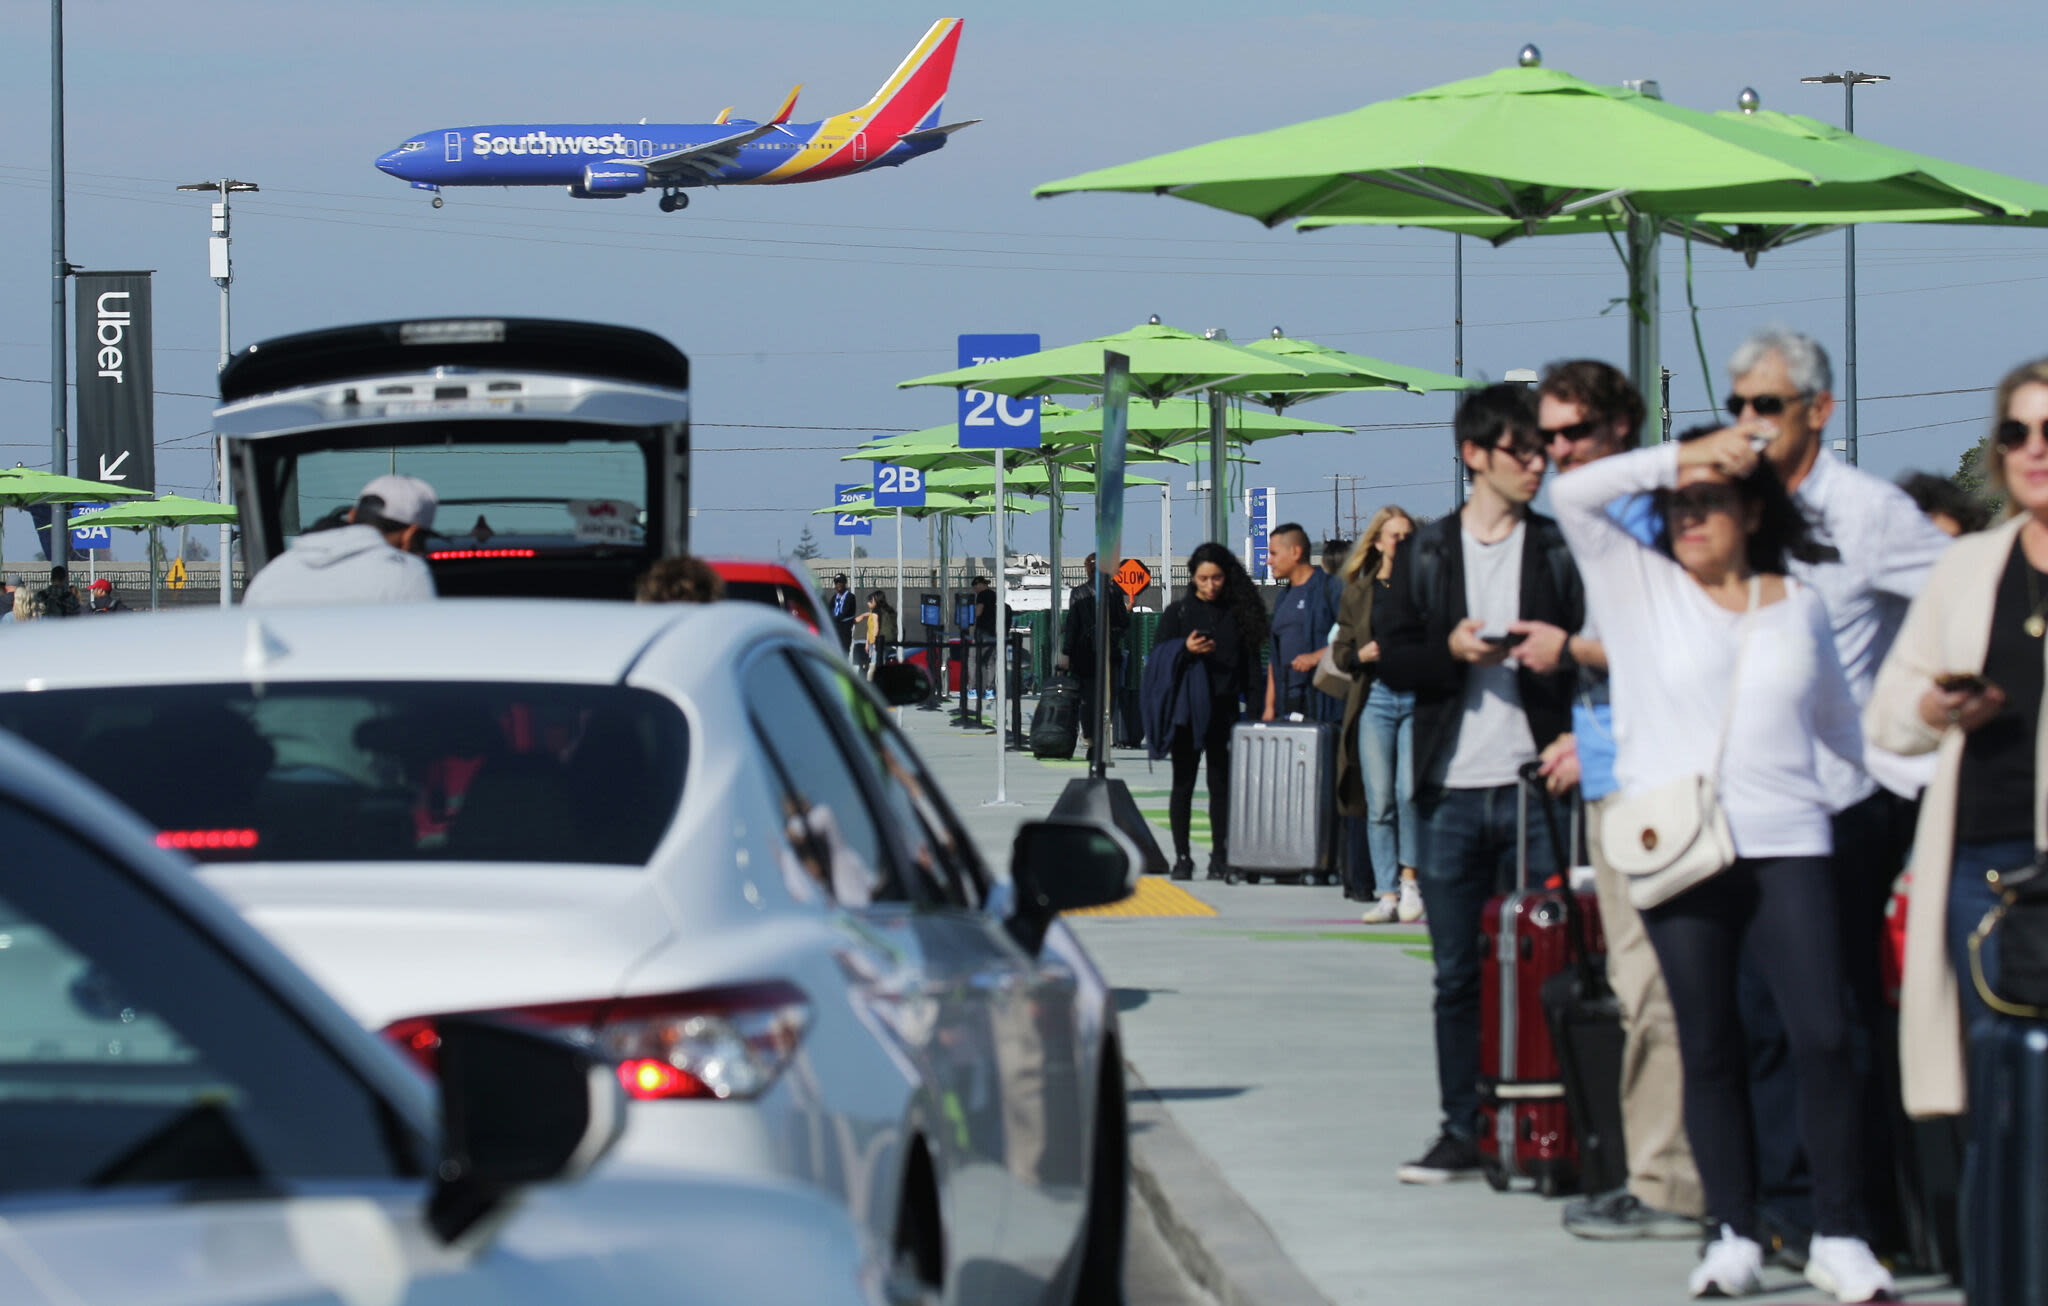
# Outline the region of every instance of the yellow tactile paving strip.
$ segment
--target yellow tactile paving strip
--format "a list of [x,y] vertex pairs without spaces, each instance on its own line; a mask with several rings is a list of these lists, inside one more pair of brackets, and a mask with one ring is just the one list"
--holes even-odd
[[1072,916],[1125,917],[1193,917],[1218,915],[1217,910],[1162,876],[1144,875],[1132,895],[1117,904],[1065,913]]

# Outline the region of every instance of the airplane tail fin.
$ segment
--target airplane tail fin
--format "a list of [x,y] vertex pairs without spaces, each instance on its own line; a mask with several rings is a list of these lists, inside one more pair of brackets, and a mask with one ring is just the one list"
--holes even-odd
[[877,134],[886,130],[899,134],[937,121],[940,107],[947,92],[962,25],[960,18],[943,18],[935,22],[867,104],[856,110]]
[[721,125],[727,123],[736,106],[729,105],[722,110],[713,121],[714,125]]
[[788,122],[804,84],[799,83],[795,86],[770,121],[771,125],[778,125]]

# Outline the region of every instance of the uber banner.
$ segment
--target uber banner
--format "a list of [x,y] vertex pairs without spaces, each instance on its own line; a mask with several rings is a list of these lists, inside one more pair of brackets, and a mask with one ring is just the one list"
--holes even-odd
[[81,272],[76,275],[76,363],[77,397],[76,445],[79,477],[154,492],[153,382],[150,272]]

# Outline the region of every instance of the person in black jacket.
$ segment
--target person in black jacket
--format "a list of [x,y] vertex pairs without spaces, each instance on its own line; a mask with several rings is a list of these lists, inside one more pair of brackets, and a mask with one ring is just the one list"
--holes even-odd
[[1213,541],[1199,546],[1189,558],[1190,585],[1184,596],[1167,607],[1156,628],[1154,649],[1179,642],[1187,656],[1201,660],[1207,673],[1210,697],[1206,730],[1199,739],[1187,724],[1176,728],[1169,745],[1172,768],[1170,819],[1176,854],[1172,878],[1191,879],[1193,863],[1190,847],[1191,808],[1197,771],[1203,757],[1207,757],[1212,850],[1207,874],[1210,879],[1224,879],[1227,856],[1231,730],[1243,715],[1242,700],[1253,686],[1259,651],[1268,638],[1269,624],[1263,601],[1237,557]]
[[[1083,736],[1088,742],[1092,761],[1094,732],[1100,720],[1101,704],[1098,697],[1100,672],[1097,646],[1096,553],[1089,554],[1084,565],[1085,580],[1071,591],[1062,627],[1059,669],[1074,677],[1080,687],[1085,705],[1082,717]],[[1107,587],[1113,600],[1109,610],[1111,646],[1110,684],[1122,684],[1122,665],[1128,646],[1130,616],[1123,590],[1114,584]]]
[[[1517,384],[1496,384],[1468,396],[1455,419],[1461,459],[1472,474],[1471,497],[1460,513],[1423,525],[1397,557],[1384,613],[1373,613],[1381,649],[1380,676],[1390,687],[1415,693],[1414,744],[1417,810],[1421,827],[1419,879],[1436,966],[1435,1024],[1442,1130],[1424,1156],[1397,1172],[1403,1183],[1435,1183],[1478,1176],[1480,919],[1485,900],[1501,889],[1516,865],[1518,769],[1569,728],[1575,671],[1566,642],[1583,623],[1584,601],[1577,573],[1556,522],[1528,509],[1545,475],[1546,453],[1529,393]],[[1531,879],[1545,879],[1557,868],[1548,839],[1534,838],[1527,847]]]

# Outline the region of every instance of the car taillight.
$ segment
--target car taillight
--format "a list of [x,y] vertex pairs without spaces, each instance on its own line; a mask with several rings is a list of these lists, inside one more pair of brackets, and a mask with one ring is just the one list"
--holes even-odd
[[[615,1062],[622,1087],[633,1099],[751,1099],[766,1091],[791,1059],[809,1023],[809,1004],[799,989],[782,981],[671,994],[539,1005],[480,1013],[564,1034]],[[394,1021],[382,1033],[429,1073],[435,1073],[439,1041],[433,1016]]]
[[159,848],[185,850],[243,850],[255,848],[260,841],[259,832],[248,828],[228,828],[222,829],[163,830],[154,837]]

